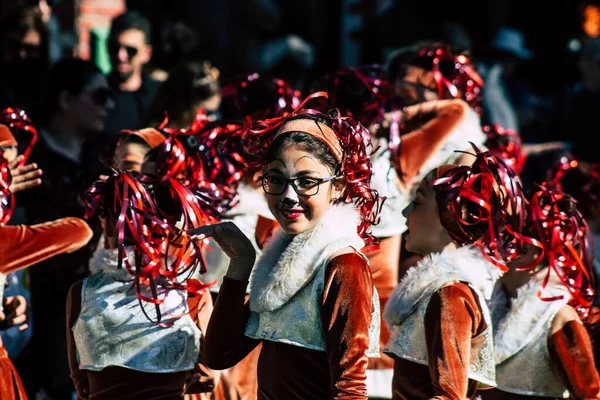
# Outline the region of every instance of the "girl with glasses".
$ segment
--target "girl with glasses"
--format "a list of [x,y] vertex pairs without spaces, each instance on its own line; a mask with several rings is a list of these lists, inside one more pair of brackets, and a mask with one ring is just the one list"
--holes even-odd
[[[367,232],[369,225],[376,221],[380,202],[377,193],[370,189],[370,168],[367,131],[361,124],[332,110],[327,114],[311,109],[297,110],[287,116],[258,122],[248,134],[246,140],[247,147],[262,156],[263,172],[262,183],[270,210],[281,226],[263,249],[263,253],[253,270],[255,252],[250,242],[233,223],[224,223],[190,231],[198,241],[211,236],[231,259],[208,329],[204,354],[207,365],[215,369],[226,369],[236,364],[261,343],[262,347],[258,367],[258,399],[348,399],[367,398],[365,380],[368,356],[378,354],[379,332],[379,309],[367,262],[360,250],[373,240]],[[250,282],[250,302],[244,302],[246,288]],[[306,101],[326,94],[311,95]]]

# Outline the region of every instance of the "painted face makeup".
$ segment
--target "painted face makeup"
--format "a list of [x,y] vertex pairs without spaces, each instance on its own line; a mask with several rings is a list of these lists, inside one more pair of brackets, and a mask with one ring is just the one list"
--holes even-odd
[[335,178],[329,168],[310,153],[298,149],[293,146],[289,146],[282,149],[265,168],[265,172],[263,176],[263,187],[267,195],[267,202],[272,213],[286,232],[292,234],[299,234],[315,226],[329,207],[337,192],[332,183]]

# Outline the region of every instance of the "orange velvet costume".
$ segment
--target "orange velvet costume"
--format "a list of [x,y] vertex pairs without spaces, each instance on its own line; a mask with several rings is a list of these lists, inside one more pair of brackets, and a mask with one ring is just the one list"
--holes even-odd
[[250,312],[249,306],[246,302],[246,288],[248,283],[225,278],[208,327],[204,350],[205,360],[208,366],[215,369],[225,369],[235,365],[262,343],[258,367],[258,399],[320,400],[332,398],[341,399],[366,399],[366,386],[356,383],[365,381],[364,371],[367,363],[366,352],[369,346],[369,329],[372,310],[368,302],[354,300],[368,298],[373,294],[371,276],[365,261],[357,254],[351,253],[334,257],[325,268],[325,286],[320,303],[321,320],[326,341],[326,352],[265,340],[252,339],[244,335]]
[[[218,382],[210,398],[216,400],[257,400],[258,384],[257,374],[261,345],[259,345],[236,365],[226,370],[222,371]],[[256,226],[255,235],[256,242],[261,249],[269,238],[271,237],[275,228],[279,226],[277,221],[259,215]],[[187,395],[185,400],[200,399],[202,395],[197,395],[191,396]]]
[[477,388],[477,382],[468,379],[467,375],[469,356],[472,340],[480,335],[487,328],[477,297],[467,284],[456,282],[439,289],[432,297],[427,309],[425,320],[425,327],[428,355],[428,360],[439,360],[444,362],[436,364],[423,365],[398,357],[394,356],[393,399],[398,400],[462,400],[465,393],[468,399],[474,398]]
[[[16,226],[0,226],[0,273],[7,274],[27,267],[58,254],[75,251],[87,244],[92,236],[92,231],[85,222],[76,218],[66,218],[57,221],[31,226],[20,225]],[[14,367],[0,341],[0,399],[5,400],[17,399],[21,400],[27,398],[23,387]]]

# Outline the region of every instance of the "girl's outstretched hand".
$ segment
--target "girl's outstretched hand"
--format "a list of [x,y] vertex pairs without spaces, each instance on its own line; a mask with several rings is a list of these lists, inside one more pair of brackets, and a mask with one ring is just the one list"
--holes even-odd
[[211,225],[206,225],[186,232],[193,240],[203,240],[207,238],[212,238],[219,246],[227,256],[231,259],[228,271],[226,276],[231,279],[247,281],[253,268],[256,257],[256,252],[251,242],[239,228],[232,222],[222,222],[222,223]]

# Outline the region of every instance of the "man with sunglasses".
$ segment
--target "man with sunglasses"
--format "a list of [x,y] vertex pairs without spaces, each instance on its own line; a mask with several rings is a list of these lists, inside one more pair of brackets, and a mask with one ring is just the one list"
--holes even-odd
[[153,80],[143,74],[144,65],[150,61],[152,55],[151,36],[151,27],[149,21],[138,12],[130,11],[114,18],[111,25],[111,30],[108,41],[108,49],[112,66],[112,70],[108,76],[110,84],[114,92],[115,107],[109,116],[106,130],[109,135],[116,135],[123,129],[130,129],[134,130],[142,128],[147,115],[153,97],[159,85],[158,81]]

